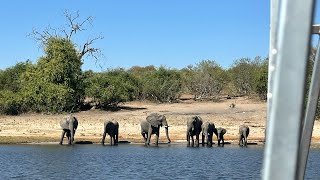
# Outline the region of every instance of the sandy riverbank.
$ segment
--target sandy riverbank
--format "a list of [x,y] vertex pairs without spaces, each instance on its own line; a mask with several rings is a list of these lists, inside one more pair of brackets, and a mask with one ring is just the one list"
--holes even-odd
[[[145,119],[149,113],[156,112],[165,114],[170,127],[169,134],[172,142],[185,142],[186,124],[187,118],[193,115],[200,115],[204,121],[211,121],[218,127],[223,127],[227,129],[227,133],[225,136],[226,141],[234,143],[238,137],[238,127],[242,124],[247,124],[250,128],[249,142],[257,143],[261,143],[264,138],[266,113],[266,103],[258,101],[251,100],[244,98],[225,100],[221,102],[195,102],[191,100],[172,104],[158,104],[143,102],[128,102],[123,105],[125,108],[118,111],[112,111],[92,110],[74,113],[78,120],[79,124],[74,141],[91,141],[98,144],[101,140],[103,131],[103,122],[107,119],[114,119],[118,121],[120,125],[119,132],[119,140],[140,143],[144,142],[140,133],[140,120]],[[31,114],[24,114],[17,116],[0,116],[0,143],[4,144],[27,143],[39,143],[54,142],[58,143],[61,133],[59,122],[66,114],[53,115]],[[317,143],[320,139],[320,122],[316,121],[313,134],[313,143]],[[160,131],[160,141],[165,143],[166,139],[164,129]],[[232,103],[236,103],[235,109],[228,106]]]

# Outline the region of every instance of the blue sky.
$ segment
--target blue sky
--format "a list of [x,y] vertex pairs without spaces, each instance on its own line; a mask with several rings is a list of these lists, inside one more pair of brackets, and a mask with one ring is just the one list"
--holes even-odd
[[179,69],[191,64],[195,64],[205,59],[214,60],[227,69],[234,60],[243,57],[253,58],[257,56],[267,57],[268,53],[269,39],[269,16],[270,2],[253,0],[231,1],[220,1],[204,0],[200,1],[184,0],[163,0],[159,1],[141,0],[84,1],[68,0],[59,0],[42,2],[34,0],[22,1],[16,0],[2,1],[0,15],[2,19],[2,27],[0,31],[3,41],[0,45],[0,70],[14,65],[18,62],[29,59],[34,63],[43,53],[37,42],[26,36],[35,28],[42,30],[48,25],[59,28],[67,24],[63,13],[66,9],[73,13],[79,10],[81,19],[92,15],[95,19],[87,32],[77,34],[74,42],[80,44],[87,40],[87,38],[101,34],[105,38],[96,42],[95,46],[101,48],[105,57],[100,59],[97,63],[92,59],[88,58],[84,59],[83,70],[103,71],[110,68],[154,65],[158,66],[162,65]]

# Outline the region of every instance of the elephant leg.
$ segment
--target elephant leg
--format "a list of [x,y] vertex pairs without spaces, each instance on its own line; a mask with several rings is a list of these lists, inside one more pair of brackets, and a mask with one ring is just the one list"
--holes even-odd
[[[209,137],[207,132],[205,135],[205,139],[204,143],[208,143],[206,144],[209,145]],[[202,141],[203,141],[203,140],[202,139]]]
[[158,129],[158,132],[156,134],[155,145],[158,146],[159,135],[160,133]]
[[205,142],[205,136],[202,132],[202,146],[204,146]]
[[211,148],[212,144],[212,135],[209,135],[208,138],[208,144]]
[[243,138],[243,146],[245,146],[246,148],[247,144],[247,136],[246,131],[244,131],[242,136]]
[[112,135],[108,135],[110,136],[110,145],[112,146],[114,143],[114,139]]
[[63,130],[62,133],[60,141],[60,143],[58,144],[62,145],[63,143],[63,139],[66,132],[67,131]]
[[197,133],[196,136],[196,146],[199,147],[199,133]]
[[74,130],[73,128],[70,133],[71,135],[70,139],[69,137],[69,142],[68,143],[69,145],[73,144],[75,131]]
[[191,136],[191,145],[193,148],[194,144],[194,138],[192,134]]
[[151,136],[152,132],[152,128],[150,124],[149,127],[147,139],[147,145],[151,144],[150,143]]
[[141,134],[143,137],[145,144],[147,144],[147,134],[143,132]]
[[66,130],[66,136],[68,140],[69,143],[71,136],[69,129],[67,132]]
[[103,146],[105,142],[106,132],[103,133],[102,142],[101,142]]
[[242,144],[242,135],[239,135],[239,143],[238,143],[240,147]]
[[118,131],[115,135],[115,143],[117,146],[118,142]]
[[245,136],[244,139],[244,146],[247,147],[247,136]]
[[224,138],[223,137],[221,138],[222,142],[222,146],[224,146]]
[[187,139],[187,145],[190,146],[190,133],[188,131],[186,135]]

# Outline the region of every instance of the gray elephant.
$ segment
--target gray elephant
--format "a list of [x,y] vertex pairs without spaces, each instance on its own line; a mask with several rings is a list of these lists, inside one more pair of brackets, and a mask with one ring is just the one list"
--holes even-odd
[[59,144],[62,145],[65,133],[68,139],[68,143],[69,145],[73,144],[74,138],[75,133],[78,126],[78,120],[74,116],[70,114],[70,115],[65,117],[60,121],[60,125],[63,131],[62,132],[61,139]]
[[163,126],[165,127],[166,136],[169,144],[171,141],[169,137],[168,128],[169,127],[165,116],[157,113],[152,113],[146,117],[146,120],[141,121],[141,133],[144,139],[146,145],[149,145],[150,143],[151,136],[152,134],[156,134],[156,137],[155,144],[158,145],[160,131],[160,127]]
[[105,141],[106,134],[108,134],[110,137],[110,143],[111,147],[113,145],[117,145],[118,143],[118,135],[119,125],[117,121],[115,120],[109,121],[111,120],[108,120],[104,122],[104,131],[102,141],[102,145],[104,145]]
[[249,134],[249,127],[245,125],[240,125],[239,130],[239,145],[242,146],[247,146],[247,138]]
[[201,127],[203,123],[202,120],[203,119],[199,116],[194,116],[187,120],[187,130],[186,134],[187,138],[188,146],[190,146],[190,137],[192,141],[191,144],[191,146],[194,146],[194,137],[192,136],[196,136],[196,145],[198,148],[199,144],[199,136],[202,130]]
[[216,128],[214,132],[217,138],[218,146],[220,146],[222,140],[222,146],[224,146],[224,134],[228,131],[226,129],[219,127],[220,128]]
[[208,122],[204,122],[201,127],[202,131],[202,144],[203,146],[206,142],[208,146],[212,146],[212,139],[215,128],[215,127],[214,123]]

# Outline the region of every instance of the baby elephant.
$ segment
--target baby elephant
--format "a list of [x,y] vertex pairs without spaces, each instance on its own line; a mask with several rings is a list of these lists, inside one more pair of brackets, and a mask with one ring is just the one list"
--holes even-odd
[[209,122],[205,122],[201,125],[202,131],[202,147],[205,143],[205,139],[207,141],[207,145],[210,146],[212,146],[212,139],[215,128],[215,127],[214,123]]
[[110,137],[110,143],[111,147],[113,145],[117,145],[118,143],[118,133],[119,125],[117,121],[113,120],[112,121],[108,120],[104,122],[104,131],[102,141],[102,145],[104,145],[106,134],[108,133]]
[[62,145],[65,133],[68,140],[68,144],[70,145],[72,144],[74,140],[74,136],[78,125],[78,121],[77,120],[74,116],[70,114],[70,115],[65,117],[60,121],[60,125],[63,131],[62,132],[61,139],[59,144]]
[[216,128],[214,131],[215,135],[217,136],[218,146],[220,146],[220,142],[222,141],[222,146],[224,146],[224,134],[228,131],[226,129],[219,127],[220,128]]
[[247,146],[247,138],[249,134],[249,127],[245,125],[241,125],[239,128],[239,145],[242,146]]

